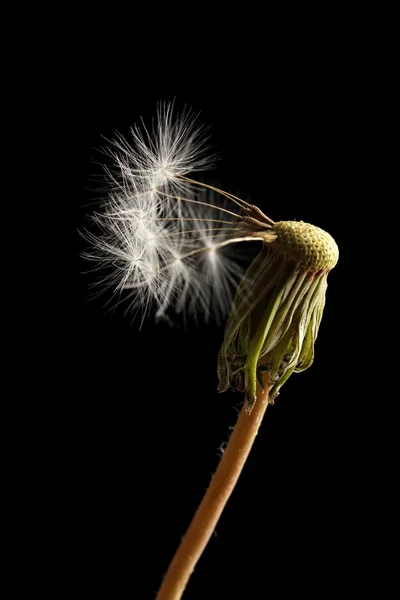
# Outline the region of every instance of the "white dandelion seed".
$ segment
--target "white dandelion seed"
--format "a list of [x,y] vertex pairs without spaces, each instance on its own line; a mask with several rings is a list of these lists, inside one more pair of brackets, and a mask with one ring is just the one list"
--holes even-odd
[[[265,239],[272,222],[241,199],[207,184],[195,181],[188,174],[209,168],[213,161],[206,154],[204,128],[198,124],[196,115],[189,111],[173,119],[173,107],[169,104],[160,104],[156,121],[151,133],[144,127],[133,127],[131,142],[118,135],[111,152],[114,163],[113,168],[107,170],[112,188],[103,211],[95,214],[94,219],[100,229],[100,235],[85,232],[92,249],[85,253],[86,258],[97,262],[99,268],[112,266],[111,272],[103,278],[102,284],[110,287],[118,294],[125,290],[130,308],[142,311],[143,316],[153,309],[157,318],[166,317],[172,308],[177,313],[199,315],[206,321],[211,317],[219,321],[229,313],[235,288],[243,273],[232,250],[232,243],[254,239]],[[256,237],[251,222],[261,214],[264,218],[265,237]],[[260,221],[255,229],[260,232]]]
[[178,192],[187,190],[190,186],[188,182],[176,178],[180,175],[207,170],[214,165],[215,157],[207,154],[207,130],[198,120],[196,113],[189,109],[180,114],[174,114],[173,103],[159,103],[156,120],[150,132],[143,123],[141,127],[137,126],[131,127],[131,137],[130,141],[119,135],[115,139],[109,152],[114,160],[114,168],[109,171],[115,173],[115,183],[119,186],[121,182],[129,188],[130,184],[141,182],[150,190]]

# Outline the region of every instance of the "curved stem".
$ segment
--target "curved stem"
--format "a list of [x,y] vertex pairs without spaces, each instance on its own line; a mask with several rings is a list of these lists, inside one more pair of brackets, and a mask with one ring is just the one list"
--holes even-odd
[[181,598],[191,574],[195,567],[212,534],[226,504],[237,482],[257,434],[268,404],[268,397],[271,386],[270,381],[265,381],[265,392],[258,386],[257,398],[252,413],[247,415],[244,404],[235,427],[232,433],[219,465],[183,539],[169,567],[159,591],[156,600],[177,600]]

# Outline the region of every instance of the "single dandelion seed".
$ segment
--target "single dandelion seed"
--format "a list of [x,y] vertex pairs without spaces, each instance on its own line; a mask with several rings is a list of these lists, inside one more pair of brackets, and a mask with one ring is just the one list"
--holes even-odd
[[[110,183],[110,193],[102,211],[95,214],[94,220],[100,232],[96,235],[88,231],[84,234],[91,248],[84,255],[100,269],[112,267],[101,283],[116,294],[126,293],[133,311],[142,310],[142,319],[152,310],[157,318],[168,318],[170,312],[220,321],[227,317],[223,342],[218,357],[219,392],[231,388],[245,393],[245,402],[212,481],[166,574],[158,594],[157,600],[178,600],[213,531],[248,456],[268,404],[272,403],[292,373],[306,370],[313,362],[315,343],[324,307],[328,273],[338,261],[338,248],[332,237],[320,228],[301,221],[275,222],[256,206],[214,186],[191,178],[194,172],[206,170],[213,165],[207,154],[205,131],[191,110],[174,116],[173,105],[161,103],[151,132],[143,126],[132,128],[130,142],[118,135],[109,151],[115,166],[106,168]],[[234,250],[236,245],[256,240],[260,242],[261,250],[244,275]]]

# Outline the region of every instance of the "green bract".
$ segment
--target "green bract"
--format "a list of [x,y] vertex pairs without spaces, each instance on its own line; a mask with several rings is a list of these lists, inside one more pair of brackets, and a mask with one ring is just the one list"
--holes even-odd
[[239,285],[225,329],[224,341],[220,351],[218,363],[219,391],[224,391],[230,387],[245,392],[247,411],[251,412],[256,396],[257,379],[262,387],[262,376],[267,374],[273,387],[270,392],[270,401],[274,400],[281,387],[293,372],[300,372],[312,365],[314,354],[314,346],[325,303],[328,273],[335,265],[338,259],[338,248],[332,237],[321,229],[305,222],[277,222],[270,227],[261,251],[253,262]]

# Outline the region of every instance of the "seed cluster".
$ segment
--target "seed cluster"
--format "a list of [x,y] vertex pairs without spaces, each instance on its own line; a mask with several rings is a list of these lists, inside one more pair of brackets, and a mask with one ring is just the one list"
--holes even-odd
[[332,236],[320,228],[301,221],[281,221],[274,224],[273,231],[277,234],[277,239],[269,245],[272,249],[285,257],[295,261],[310,270],[320,270],[329,271],[335,266],[338,260],[338,248],[336,243]]

